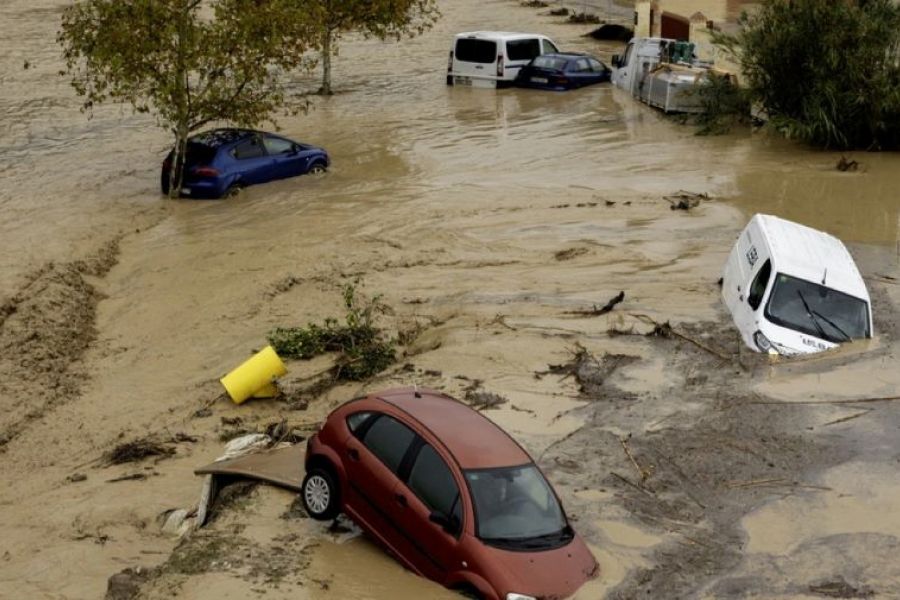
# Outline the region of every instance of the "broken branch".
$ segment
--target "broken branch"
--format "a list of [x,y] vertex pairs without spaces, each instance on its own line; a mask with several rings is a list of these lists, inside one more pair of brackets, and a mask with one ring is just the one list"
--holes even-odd
[[620,442],[626,455],[631,462],[635,469],[638,473],[642,484],[648,479],[650,475],[649,471],[645,470],[638,464],[630,450],[627,444],[627,438],[620,438]]
[[603,306],[598,308],[595,304],[590,310],[582,310],[568,311],[564,314],[570,314],[582,316],[601,316],[610,312],[614,309],[615,306],[623,301],[625,297],[624,291],[620,291],[617,295],[608,300],[608,302]]

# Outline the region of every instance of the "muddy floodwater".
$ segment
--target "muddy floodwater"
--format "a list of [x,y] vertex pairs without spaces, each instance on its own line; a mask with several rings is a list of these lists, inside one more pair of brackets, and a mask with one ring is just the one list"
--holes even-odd
[[[898,348],[900,287],[900,156],[854,152],[858,171],[836,171],[840,153],[814,151],[756,132],[702,138],[606,85],[566,93],[448,88],[443,81],[452,34],[477,29],[541,31],[567,49],[590,52],[607,61],[619,47],[583,36],[589,30],[507,0],[445,0],[441,22],[424,36],[397,44],[347,37],[335,65],[336,96],[314,99],[310,114],[277,119],[284,135],[328,148],[334,165],[325,177],[304,177],[258,186],[226,201],[167,200],[158,194],[158,168],[170,140],[151,120],[117,106],[100,107],[87,119],[64,80],[54,36],[64,1],[7,0],[0,7],[0,435],[0,598],[102,598],[110,576],[127,568],[146,568],[140,598],[454,598],[453,594],[406,571],[348,523],[334,532],[302,516],[286,491],[263,486],[233,496],[207,528],[182,541],[160,529],[160,514],[196,504],[202,483],[192,470],[218,457],[228,436],[283,420],[305,436],[338,404],[364,392],[397,385],[431,386],[462,398],[473,387],[503,396],[508,402],[484,412],[532,452],[601,565],[600,577],[583,588],[578,598],[759,598],[900,597],[900,483],[900,421]],[[848,242],[873,296],[876,338],[815,358],[770,362],[742,348],[720,301],[717,280],[732,241],[753,212],[773,213],[830,231]],[[398,363],[370,382],[334,386],[296,401],[260,400],[236,406],[222,396],[218,378],[262,345],[270,329],[340,316],[341,287],[349,281],[392,308],[379,322],[393,335],[404,332]],[[114,446],[151,434],[175,453],[115,466],[102,459]],[[289,363],[284,385],[290,391],[330,364],[327,358]],[[690,212],[672,210],[664,197],[682,190],[710,195]],[[626,300],[604,316],[578,315],[622,291]],[[734,15],[736,3],[710,3],[710,13]],[[314,77],[297,77],[294,93],[315,87]]]

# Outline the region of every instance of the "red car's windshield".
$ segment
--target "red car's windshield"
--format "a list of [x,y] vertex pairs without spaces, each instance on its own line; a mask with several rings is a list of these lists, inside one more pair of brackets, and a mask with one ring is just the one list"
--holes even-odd
[[465,475],[474,498],[477,532],[478,537],[487,542],[496,542],[521,545],[525,547],[539,547],[545,545],[556,545],[560,542],[571,540],[572,534],[558,500],[547,482],[535,465],[466,471]]

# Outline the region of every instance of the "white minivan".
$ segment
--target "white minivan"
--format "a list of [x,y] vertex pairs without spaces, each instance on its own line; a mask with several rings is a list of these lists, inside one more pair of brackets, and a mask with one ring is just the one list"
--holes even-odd
[[487,31],[478,31],[457,34],[449,54],[447,84],[494,88],[512,85],[521,67],[525,66],[534,58],[540,55],[559,51],[550,38],[539,34]]
[[772,354],[793,355],[827,350],[843,342],[872,337],[873,329],[870,298],[861,274],[847,249],[840,240],[826,233],[774,216],[757,214],[749,222],[734,245],[725,266],[722,282],[722,296],[744,341],[751,349]]

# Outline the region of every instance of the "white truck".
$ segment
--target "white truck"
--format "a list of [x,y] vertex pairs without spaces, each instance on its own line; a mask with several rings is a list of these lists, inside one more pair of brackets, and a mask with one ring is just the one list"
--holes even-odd
[[697,89],[704,81],[712,64],[694,59],[694,44],[666,38],[634,38],[627,44],[624,55],[613,55],[612,83],[640,100],[665,112],[695,113],[702,112],[702,104]]
[[829,349],[843,342],[873,337],[873,326],[870,298],[863,279],[849,252],[840,240],[826,233],[773,216],[758,214],[753,217],[737,239],[725,265],[722,281],[722,297],[745,343],[753,350],[778,355],[806,354]]

